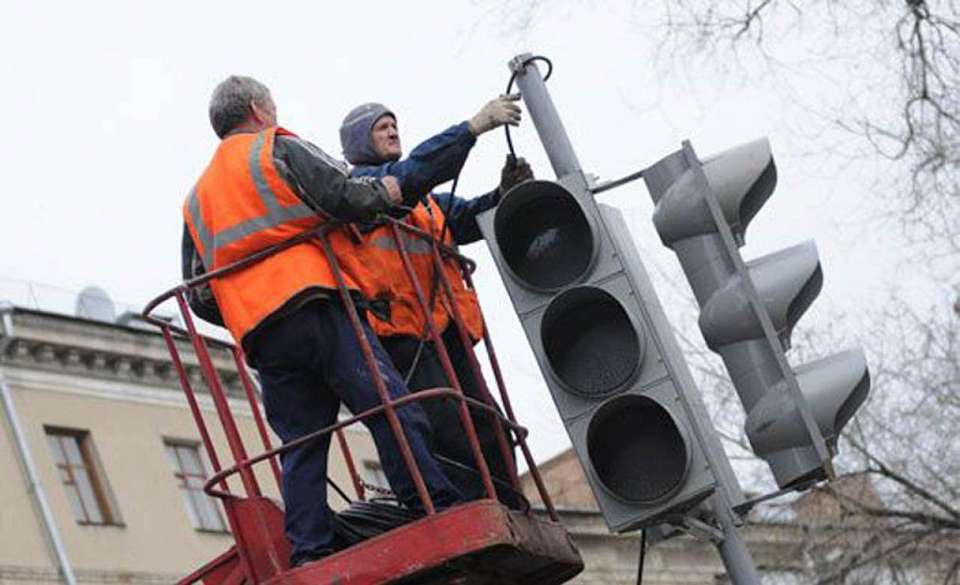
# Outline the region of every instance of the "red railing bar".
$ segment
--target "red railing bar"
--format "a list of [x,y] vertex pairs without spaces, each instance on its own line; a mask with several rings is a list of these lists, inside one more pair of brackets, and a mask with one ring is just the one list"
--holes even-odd
[[[432,340],[446,376],[454,389],[463,396],[463,391],[443,341],[433,321],[433,312],[420,284],[419,279],[413,267],[407,250],[396,224],[391,224],[392,233],[405,270],[412,285],[419,304],[424,313],[428,334]],[[483,482],[484,488],[489,498],[497,500],[496,492],[490,475],[488,466],[479,443],[473,421],[465,402],[461,400],[458,405],[459,415],[465,431],[469,445],[474,457]],[[445,276],[442,272],[442,265],[438,276],[445,282]]]
[[[270,450],[273,448],[266,425],[262,416],[254,386],[245,365],[244,355],[242,349],[235,345],[232,351],[235,363],[258,430],[263,445],[266,450]],[[282,493],[282,489],[281,470],[278,463],[275,459],[270,459],[270,463],[279,493]]]
[[[247,455],[235,421],[230,410],[229,404],[208,350],[202,338],[196,335],[196,329],[186,301],[182,294],[178,292],[176,298],[184,318],[188,330],[191,334],[194,348],[202,371],[207,380],[208,386],[221,422],[227,441],[235,461],[241,464],[247,460]],[[258,484],[249,467],[241,467],[241,479],[247,495],[252,497],[261,495]]]
[[240,528],[239,521],[232,505],[225,504],[224,508],[231,531],[233,537],[236,544],[236,548],[247,580],[252,583],[256,583],[256,574],[254,569],[254,565],[247,552],[248,546],[244,535]]
[[[232,264],[189,280],[164,292],[149,302],[141,312],[141,316],[145,321],[161,328],[168,327],[174,332],[186,338],[191,336],[190,331],[151,314],[158,306],[180,293],[185,294],[190,290],[205,284],[216,278],[227,275],[260,261],[294,245],[306,242],[346,224],[329,222],[323,225],[302,233],[290,239],[255,253]],[[465,265],[469,271],[475,270],[476,263],[447,246],[440,244],[440,250],[443,255],[455,258],[461,265]],[[426,232],[395,219],[384,216],[384,220],[395,224],[405,230],[424,238],[431,237]],[[197,333],[209,343],[229,349],[235,345],[229,342]]]
[[[344,225],[337,222],[329,221],[327,223],[272,247],[262,250],[235,263],[203,275],[171,289],[162,294],[148,304],[143,311],[143,319],[160,327],[165,331],[165,337],[169,337],[168,348],[173,342],[173,333],[189,338],[198,352],[198,358],[201,351],[206,354],[206,368],[201,358],[201,366],[208,380],[210,371],[215,374],[209,354],[206,350],[205,342],[215,345],[233,349],[234,345],[225,341],[201,335],[197,332],[182,296],[190,289],[225,275],[241,269],[292,246],[318,239],[332,265],[338,281],[338,288],[363,349],[369,350],[369,343],[362,334],[362,329],[359,324],[359,317],[346,289],[342,274],[324,236],[331,230]],[[556,513],[526,442],[527,430],[516,423],[516,418],[508,396],[501,372],[488,331],[485,328],[483,336],[484,342],[508,421],[488,404],[484,404],[465,396],[456,389],[437,389],[418,392],[416,396],[409,396],[396,400],[391,400],[383,388],[377,387],[382,400],[386,397],[386,403],[332,427],[315,432],[253,458],[239,457],[237,463],[231,469],[218,471],[205,487],[211,495],[222,497],[233,497],[227,492],[218,492],[212,487],[219,482],[227,490],[226,477],[235,473],[248,473],[251,466],[267,458],[275,458],[278,454],[323,434],[334,430],[338,431],[338,442],[343,439],[338,430],[367,416],[384,412],[390,421],[390,412],[396,407],[412,400],[428,399],[437,397],[441,395],[456,398],[460,403],[461,408],[469,407],[484,410],[515,434],[538,490],[551,519],[557,521]],[[433,242],[435,254],[456,259],[463,269],[463,276],[469,287],[474,288],[470,273],[476,267],[475,263],[444,244],[433,240],[432,236],[424,231],[392,218],[384,218],[397,229],[401,229]],[[432,502],[422,481],[422,477],[409,452],[409,445],[397,420],[397,426],[391,424],[391,428],[401,447],[401,455],[406,448],[409,459],[405,456],[404,461],[412,475],[419,497],[430,514],[432,510]],[[149,314],[158,306],[172,297],[176,298],[188,327],[182,328]],[[469,343],[465,343],[473,372],[476,377],[479,362]],[[374,372],[379,372],[370,350],[370,356],[364,351],[368,366]],[[350,474],[355,483],[355,488],[364,489],[354,466]],[[453,314],[454,320],[462,336],[464,332],[462,319]],[[189,382],[183,369],[180,383],[189,388]],[[488,468],[485,473],[481,472],[486,483],[492,484]],[[475,430],[467,433],[471,443],[477,440]],[[352,458],[349,454],[349,446],[345,446],[345,458],[352,463]],[[491,399],[485,383],[480,384],[486,392],[485,400]],[[213,376],[211,386],[219,384],[219,379]],[[381,386],[382,382],[378,374],[373,379]],[[437,345],[441,352],[445,353],[442,341]],[[428,321],[432,324],[432,312],[428,312]],[[441,271],[440,275],[449,287],[449,283]],[[515,477],[510,477],[515,487],[519,487],[515,481]],[[341,445],[342,450],[346,444],[345,439]],[[502,429],[498,428],[498,434],[502,435]],[[225,395],[220,387],[221,397]],[[272,460],[270,464],[275,466],[276,462]],[[218,401],[214,395],[215,406]],[[459,383],[454,373],[454,380]],[[449,297],[450,291],[446,291]]]
[[[185,368],[180,358],[178,349],[168,327],[162,327],[163,336],[171,356],[174,367],[178,375],[180,382],[201,437],[202,442],[214,473],[221,472],[221,465],[201,411]],[[229,489],[225,481],[222,486],[225,489]]]
[[364,484],[358,473],[353,459],[352,454],[341,429],[337,429],[334,433],[336,437],[350,475],[358,500],[365,501],[365,491]]
[[343,277],[339,264],[326,237],[322,235],[318,239],[321,247],[330,265],[337,284],[338,291],[360,345],[365,360],[381,402],[385,407],[385,415],[398,444],[401,455],[413,480],[418,495],[428,515],[433,515],[436,511],[423,479],[422,474],[414,459],[408,442],[395,411],[394,406],[385,385],[378,365],[369,342],[363,330],[360,319]]
[[[218,374],[203,338],[196,334],[196,328],[183,294],[177,292],[176,299],[188,330],[191,334],[198,361],[206,380],[223,428],[226,439],[236,462],[240,467],[241,481],[248,497],[256,497],[261,495],[258,483],[247,460],[247,455]],[[270,530],[262,513],[257,510],[256,517],[256,528],[264,537],[264,541],[268,543],[267,555],[276,573],[280,573],[282,565],[279,560],[275,544],[272,539]],[[235,539],[240,546],[243,539],[232,510],[232,506],[225,506]],[[251,581],[256,582],[255,568],[244,553],[247,549],[245,544],[240,548],[245,570]]]
[[[216,278],[227,275],[253,264],[295,245],[308,242],[339,227],[347,225],[339,222],[330,221],[277,244],[259,251],[234,263],[191,279],[169,289],[147,303],[140,315],[144,320],[159,327],[169,326],[175,331],[189,337],[189,332],[150,314],[162,303],[172,298],[178,293],[185,293],[189,290],[207,283]],[[475,269],[476,263],[447,246],[440,244],[441,254],[456,258],[458,262],[468,266],[470,273]],[[424,238],[433,238],[424,231],[384,215],[381,219],[398,225],[403,229]],[[219,345],[230,346],[229,342],[212,338],[207,339]]]
[[[162,327],[162,332],[190,408],[215,475],[222,473],[220,461],[207,428],[194,392],[185,368],[181,360],[174,340],[168,327]],[[238,521],[232,509],[228,505],[224,510],[232,533],[237,543],[237,553],[245,573],[249,579],[253,580],[253,567],[248,558],[241,549],[241,541]],[[218,482],[224,490],[229,490],[226,474],[222,479]],[[181,583],[192,583],[192,581],[181,581]]]
[[[386,405],[380,405],[337,423],[302,436],[270,451],[262,453],[249,459],[246,463],[253,465],[317,439],[322,436],[357,423],[368,417],[385,412]],[[440,398],[452,398],[456,400],[464,400],[469,403],[471,407],[489,411],[494,410],[489,405],[468,397],[464,397],[451,388],[433,388],[416,392],[395,400],[393,404],[398,407],[410,402]],[[222,498],[235,497],[233,494],[216,490],[212,486],[219,482],[221,478],[230,476],[240,471],[241,465],[234,465],[211,477],[205,484],[204,489],[208,495]],[[519,436],[524,436],[528,431],[524,428],[501,417],[500,422],[508,426]]]
[[234,558],[239,556],[239,552],[235,546],[220,555],[197,570],[184,577],[175,584],[178,585],[191,585],[200,581],[203,576],[216,569],[231,562]]
[[455,259],[461,266],[465,266],[467,270],[471,273],[476,270],[476,262],[468,257],[461,254],[453,248],[441,242],[436,241],[433,235],[421,229],[411,225],[402,220],[392,218],[388,218],[389,222],[394,224],[400,229],[411,233],[423,239],[436,244],[439,249],[442,256]]
[[[518,426],[512,405],[507,391],[491,337],[488,330],[484,328],[483,336],[485,349],[498,387],[504,409],[512,425]],[[518,434],[517,438],[528,467],[528,471],[533,479],[545,507],[551,520],[559,523],[559,517],[548,494],[537,466],[527,444],[525,434]],[[466,283],[472,289],[474,288],[472,277],[468,272],[464,271],[463,275]]]
[[[435,270],[439,271],[445,295],[451,310],[451,315],[457,330],[460,341],[466,353],[470,368],[484,401],[493,407],[495,403],[490,393],[473,349],[473,340],[469,337],[462,314],[457,303],[450,284],[443,271],[443,264],[437,249],[434,245],[432,256]],[[491,417],[491,421],[501,455],[510,475],[509,479],[514,489],[520,493],[521,488],[514,461],[505,435],[497,417]]]

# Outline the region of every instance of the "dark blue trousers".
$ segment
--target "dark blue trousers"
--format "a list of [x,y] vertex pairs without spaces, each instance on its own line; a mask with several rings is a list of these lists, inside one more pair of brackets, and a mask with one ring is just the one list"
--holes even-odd
[[[427,400],[421,403],[433,428],[431,448],[440,458],[441,468],[466,500],[473,500],[487,497],[473,452],[460,418],[459,405],[455,400]],[[408,387],[413,392],[433,388],[451,386],[433,342],[425,343],[418,360],[416,356],[420,343],[416,337],[408,336],[381,337],[381,342],[400,372],[409,372],[416,358],[415,370],[409,374]],[[505,460],[499,448],[495,424],[485,412],[471,408],[471,416],[483,455],[493,479],[499,501],[517,510],[522,504],[521,498],[510,488],[510,469],[515,467],[514,454],[508,452],[509,460]],[[443,334],[442,339],[461,387],[466,396],[483,402],[483,393],[470,368],[466,350],[461,342],[455,325],[451,324]],[[505,437],[510,437],[508,429],[503,427]]]
[[[260,375],[265,409],[270,426],[285,443],[336,422],[341,400],[352,412],[357,413],[379,405],[380,401],[345,309],[337,299],[312,302],[258,331],[251,352],[251,358]],[[291,563],[330,552],[334,544],[333,517],[327,503],[327,459],[331,435],[322,438],[282,455],[286,534],[293,544]],[[431,429],[421,406],[411,403],[396,410],[415,459],[436,505],[442,507],[458,502],[459,494],[447,479],[428,449]],[[420,507],[414,484],[400,454],[398,446],[385,416],[381,415],[366,420],[379,453],[381,464],[393,491],[408,507]],[[377,338],[364,321],[363,326],[391,396],[398,397],[408,394],[403,382]]]

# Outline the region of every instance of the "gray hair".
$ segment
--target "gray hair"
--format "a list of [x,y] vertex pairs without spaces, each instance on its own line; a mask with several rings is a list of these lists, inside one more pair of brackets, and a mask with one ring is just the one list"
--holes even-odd
[[219,138],[223,138],[230,132],[246,121],[250,114],[250,107],[253,102],[259,105],[265,104],[270,98],[270,91],[264,84],[251,77],[231,75],[214,89],[209,106],[209,116],[212,127]]

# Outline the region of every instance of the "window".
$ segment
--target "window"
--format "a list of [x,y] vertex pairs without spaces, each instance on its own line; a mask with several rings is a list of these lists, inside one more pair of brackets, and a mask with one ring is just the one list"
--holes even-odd
[[89,432],[54,428],[46,428],[49,445],[69,502],[79,524],[120,525],[119,516],[110,498],[105,480],[99,471]]
[[209,497],[203,490],[207,477],[197,443],[173,442],[167,441],[165,445],[166,453],[171,464],[192,525],[199,530],[225,532],[227,529],[216,501]]

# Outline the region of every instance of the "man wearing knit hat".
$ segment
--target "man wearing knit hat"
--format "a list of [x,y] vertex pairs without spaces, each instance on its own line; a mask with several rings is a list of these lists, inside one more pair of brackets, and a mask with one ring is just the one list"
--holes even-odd
[[[457,177],[479,135],[506,124],[518,125],[521,117],[517,94],[492,99],[472,118],[449,128],[420,144],[404,160],[395,114],[381,103],[366,103],[355,108],[345,117],[340,133],[344,156],[354,166],[352,176],[395,176],[400,183],[404,204],[414,210],[403,220],[451,246],[472,243],[482,238],[475,216],[495,206],[504,192],[533,175],[526,161],[509,157],[498,186],[489,193],[470,199],[432,192],[433,187]],[[367,229],[367,245],[382,250],[385,263],[397,265],[386,278],[391,279],[389,310],[370,316],[370,323],[399,371],[406,372],[410,391],[451,386],[435,346],[429,342],[426,320],[388,227]],[[486,394],[471,370],[466,348],[452,317],[453,312],[433,268],[430,247],[408,237],[406,247],[421,288],[431,307],[431,318],[441,337],[465,396],[483,401]],[[455,401],[431,400],[421,402],[433,427],[433,449],[450,480],[468,500],[486,496]],[[501,502],[517,508],[522,498],[510,488],[510,476],[516,472],[512,452],[501,439],[505,436],[484,412],[474,410],[471,417]],[[472,345],[483,336],[483,324],[476,295],[463,281],[457,261],[447,257],[442,268],[452,288],[452,295]]]

